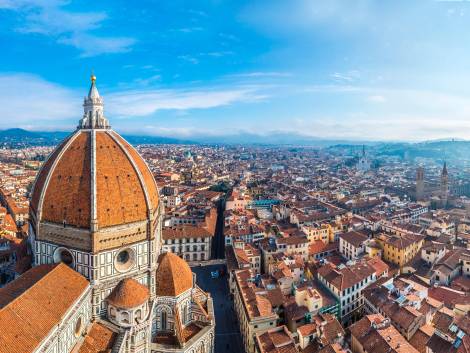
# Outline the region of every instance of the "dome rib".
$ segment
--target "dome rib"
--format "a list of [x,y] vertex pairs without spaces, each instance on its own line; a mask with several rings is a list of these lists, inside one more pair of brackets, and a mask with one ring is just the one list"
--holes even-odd
[[115,133],[109,133],[109,134],[114,141],[119,145],[122,150],[126,155],[129,161],[132,165],[134,169],[138,176],[140,184],[144,192],[147,208],[149,210],[151,210],[153,205],[152,205],[147,188],[146,184],[143,178],[142,173],[138,167],[137,168],[136,162],[127,149],[121,142],[120,140],[126,141],[123,138],[119,139]]
[[147,220],[148,218],[148,210],[143,189],[137,172],[124,151],[114,139],[105,131],[96,131],[96,192],[97,218],[98,228],[107,227]]
[[113,131],[112,133],[115,138],[125,149],[132,160],[136,169],[138,169],[140,174],[142,178],[142,182],[145,184],[149,199],[150,205],[149,209],[151,209],[155,212],[157,210],[159,202],[158,195],[158,189],[157,185],[148,165],[133,146],[132,146],[121,136]]
[[64,147],[70,140],[74,136],[76,131],[65,138],[48,156],[38,172],[34,181],[32,188],[31,197],[31,201],[30,205],[32,210],[37,212],[39,210],[39,206],[42,195],[45,189],[46,182],[49,175],[53,169],[54,164],[58,157],[62,152]]
[[90,175],[91,147],[91,136],[87,133],[79,132],[73,136],[63,148],[61,152],[57,157],[47,179],[44,189],[43,189],[39,207],[41,220],[56,223],[70,225],[80,228],[89,228],[91,217],[90,205],[91,183]]

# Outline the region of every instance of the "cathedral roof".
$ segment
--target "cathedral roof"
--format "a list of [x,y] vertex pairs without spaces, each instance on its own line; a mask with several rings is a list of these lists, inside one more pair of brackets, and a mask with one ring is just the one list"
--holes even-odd
[[32,194],[31,209],[38,216],[37,221],[44,221],[88,229],[93,219],[99,228],[146,220],[150,212],[154,211],[158,205],[158,196],[157,187],[150,171],[145,163],[136,151],[121,137],[111,130],[78,130],[54,151],[45,163],[36,180]]
[[118,336],[119,335],[108,327],[98,322],[94,322],[89,332],[85,337],[78,353],[110,353]]
[[48,222],[88,230],[93,230],[141,221],[149,220],[151,215],[158,209],[158,193],[155,181],[147,165],[137,151],[118,134],[112,130],[103,115],[102,102],[95,85],[93,77],[89,97],[85,98],[85,112],[78,129],[61,143],[50,155],[39,172],[33,187],[31,201],[31,211],[34,222]]
[[27,353],[35,351],[37,347],[63,319],[73,305],[83,294],[87,289],[90,283],[81,275],[63,263],[52,265],[42,265],[32,268],[17,279],[0,289],[0,353]]
[[108,302],[117,307],[127,309],[134,308],[141,305],[148,300],[150,296],[148,288],[139,283],[135,280],[131,278],[127,278],[122,280],[114,289],[108,297],[107,300]]
[[193,287],[193,277],[192,272],[187,262],[171,252],[167,252],[160,255],[159,260],[159,264],[156,275],[156,292],[157,296],[169,296],[174,297],[179,295],[189,289]]

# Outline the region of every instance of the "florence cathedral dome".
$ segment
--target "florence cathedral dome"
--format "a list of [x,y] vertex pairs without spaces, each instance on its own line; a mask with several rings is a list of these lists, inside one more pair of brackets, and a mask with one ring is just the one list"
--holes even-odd
[[[110,128],[108,121],[103,114],[103,100],[100,96],[95,84],[96,77],[92,76],[92,83],[88,95],[84,101],[84,114],[76,131],[69,136],[54,150],[41,169],[33,186],[31,204],[32,225],[38,238],[54,238],[47,239],[63,245],[70,245],[87,250],[109,248],[115,245],[104,230],[111,227],[142,223],[139,231],[118,240],[119,246],[141,240],[145,236],[146,222],[150,224],[159,205],[157,186],[148,167],[137,151],[118,134]],[[37,230],[44,224],[50,224],[73,228],[80,231],[74,239],[56,236],[51,232],[41,232]]]

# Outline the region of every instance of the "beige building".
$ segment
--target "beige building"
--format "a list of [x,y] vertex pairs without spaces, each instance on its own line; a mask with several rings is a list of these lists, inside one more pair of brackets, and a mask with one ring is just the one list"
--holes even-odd
[[213,234],[204,227],[198,226],[180,226],[176,227],[165,227],[162,231],[162,251],[171,252],[183,258],[187,261],[203,261],[210,260],[211,256],[211,247]]
[[255,275],[254,271],[250,270],[240,270],[235,273],[235,283],[234,304],[238,319],[243,343],[247,353],[254,353],[256,350],[255,338],[256,336],[276,327],[279,318],[277,314],[273,311],[271,303],[266,296],[266,291],[262,290],[258,290],[252,281]]

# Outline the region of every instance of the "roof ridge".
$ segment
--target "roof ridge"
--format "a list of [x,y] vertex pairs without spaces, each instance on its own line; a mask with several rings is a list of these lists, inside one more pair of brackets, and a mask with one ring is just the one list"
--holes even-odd
[[148,191],[142,173],[138,167],[134,159],[129,152],[122,142],[118,140],[118,139],[115,135],[113,130],[107,130],[106,133],[120,148],[125,155],[134,170],[137,175],[140,185],[144,193],[148,212],[150,212],[152,205]]

